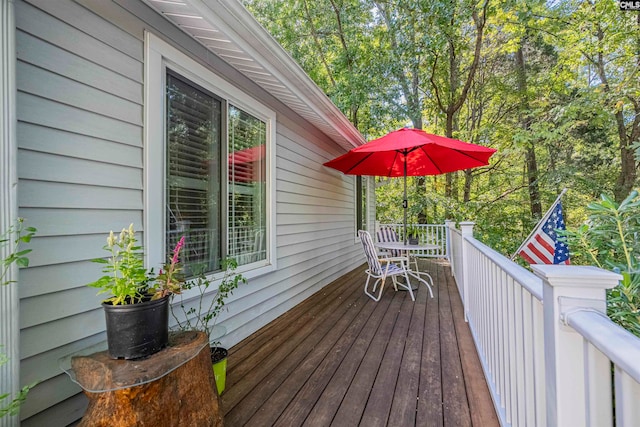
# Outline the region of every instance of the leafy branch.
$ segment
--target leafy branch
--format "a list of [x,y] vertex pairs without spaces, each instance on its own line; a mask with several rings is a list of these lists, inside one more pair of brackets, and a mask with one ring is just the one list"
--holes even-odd
[[[183,330],[200,330],[205,332],[211,339],[211,334],[219,316],[224,308],[226,300],[241,283],[247,283],[246,279],[241,274],[235,273],[238,265],[236,260],[232,258],[227,258],[222,260],[222,268],[224,275],[209,303],[205,303],[205,298],[213,282],[203,273],[199,274],[196,278],[186,283],[184,288],[187,289],[197,288],[199,293],[197,299],[197,303],[194,307],[186,308],[182,293],[180,295],[180,301],[177,306],[171,305],[171,313],[179,328]],[[179,306],[180,316],[176,315]]]
[[564,233],[571,248],[573,259],[579,263],[596,265],[602,268],[608,268],[621,274],[623,278],[619,284],[608,292],[607,309],[610,318],[636,335],[640,336],[640,249],[640,199],[638,191],[634,190],[619,204],[606,195],[602,195],[600,201],[589,204],[587,208],[590,212],[588,221],[575,230],[568,230]]
[[10,251],[8,256],[2,260],[2,265],[0,271],[0,285],[7,285],[16,281],[7,280],[8,273],[11,265],[14,263],[20,267],[28,267],[29,263],[27,256],[32,250],[30,249],[19,250],[21,244],[29,243],[37,230],[33,227],[25,227],[23,218],[18,218],[16,224],[9,227],[0,237],[0,247],[6,245],[10,245]]
[[[29,264],[29,259],[25,256],[30,253],[32,249],[26,249],[20,250],[21,245],[30,242],[37,230],[33,227],[25,227],[23,218],[18,218],[15,225],[11,225],[7,230],[0,235],[0,247],[7,245],[10,247],[8,256],[2,260],[0,271],[0,286],[5,286],[15,282],[7,279],[10,267],[14,263],[21,267],[27,267]],[[8,415],[13,416],[18,414],[20,406],[26,399],[29,390],[35,386],[37,382],[24,386],[13,399],[9,402],[7,406],[0,406],[0,419]],[[6,354],[0,352],[0,366],[5,365],[9,360]],[[0,403],[8,398],[11,393],[0,393]]]

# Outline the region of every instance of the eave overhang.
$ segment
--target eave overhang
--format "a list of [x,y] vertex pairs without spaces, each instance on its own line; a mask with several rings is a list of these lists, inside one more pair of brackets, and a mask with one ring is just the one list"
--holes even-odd
[[365,142],[363,136],[301,68],[296,62],[254,18],[238,0],[143,0],[149,5],[190,36],[290,108],[324,133],[346,150],[353,148]]

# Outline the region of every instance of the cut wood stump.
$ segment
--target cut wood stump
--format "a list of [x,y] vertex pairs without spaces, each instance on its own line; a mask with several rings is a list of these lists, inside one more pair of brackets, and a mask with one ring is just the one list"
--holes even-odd
[[[213,426],[218,427],[223,425],[211,362],[207,335],[201,332],[182,332],[172,336],[169,347],[143,360],[112,360],[106,351],[95,353],[89,356],[74,357],[71,363],[78,383],[84,388],[89,400],[89,405],[80,425],[85,427],[164,426]],[[108,390],[99,392],[95,390]]]

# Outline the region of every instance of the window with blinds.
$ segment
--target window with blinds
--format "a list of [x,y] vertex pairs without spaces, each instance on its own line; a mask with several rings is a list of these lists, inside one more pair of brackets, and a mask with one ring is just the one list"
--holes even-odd
[[166,179],[166,253],[170,254],[181,236],[185,236],[185,248],[182,257],[187,275],[219,271],[222,259],[227,256],[235,258],[239,265],[266,260],[267,184],[266,161],[267,123],[259,119],[182,77],[168,71],[166,82],[166,124],[167,128]]
[[229,170],[228,185],[229,241],[229,255],[236,259],[239,265],[265,260],[266,256],[265,236],[266,232],[266,173],[265,150],[267,126],[265,122],[230,104],[228,111]]
[[223,104],[221,100],[203,89],[169,72],[167,76],[166,91],[166,126],[167,130],[166,177],[166,245],[166,253],[170,254],[181,236],[185,236],[185,245],[182,257],[187,275],[219,270],[222,253],[222,207],[220,202],[222,191],[221,173],[222,119]]

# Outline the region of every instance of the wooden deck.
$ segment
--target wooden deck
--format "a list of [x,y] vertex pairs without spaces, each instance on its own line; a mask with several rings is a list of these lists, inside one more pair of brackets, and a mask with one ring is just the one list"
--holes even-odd
[[407,292],[396,292],[388,285],[380,302],[376,303],[364,294],[364,267],[355,270],[339,279],[229,350],[227,389],[221,397],[226,426],[394,426],[473,426],[490,427],[499,425],[467,324],[464,322],[461,302],[447,263],[443,261],[422,261],[424,268],[432,274],[435,283],[434,298],[430,299],[424,286],[416,294],[416,302],[412,302]]

